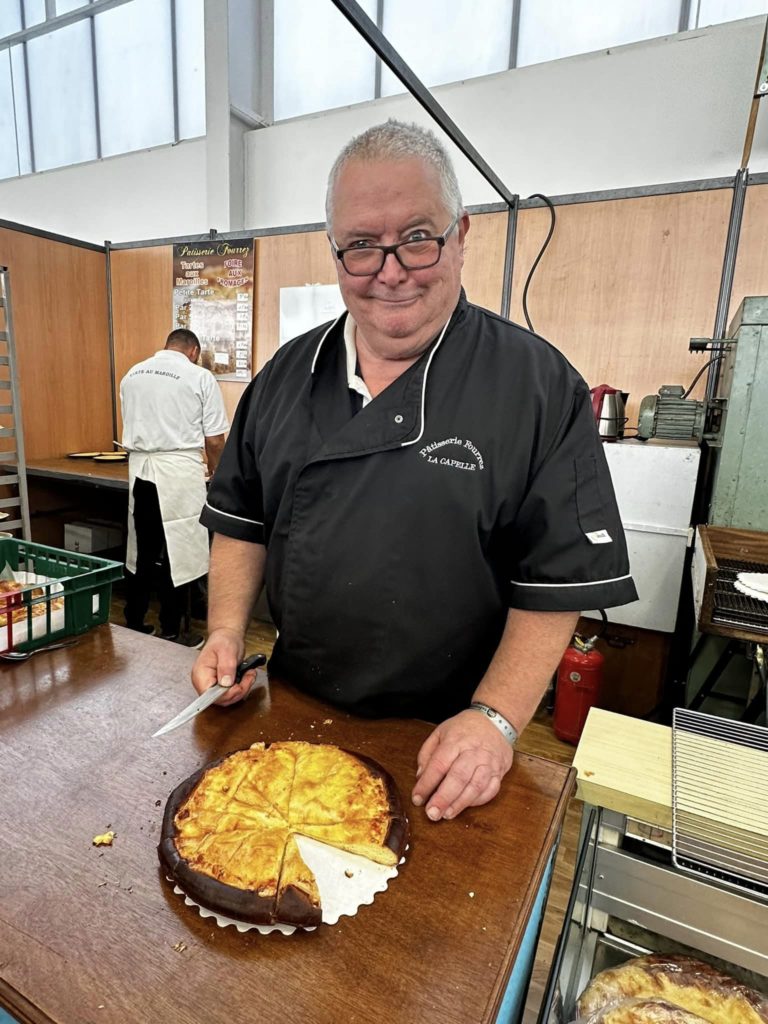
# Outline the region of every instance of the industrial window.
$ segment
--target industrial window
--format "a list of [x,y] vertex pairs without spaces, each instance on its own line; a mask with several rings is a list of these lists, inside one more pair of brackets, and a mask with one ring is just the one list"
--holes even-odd
[[678,32],[680,17],[680,0],[654,0],[653,4],[644,0],[623,0],[618,4],[610,0],[582,0],[577,4],[567,4],[560,0],[523,0],[521,5],[517,59],[517,66],[525,66]]
[[[329,0],[274,0],[274,118],[280,120],[315,111],[351,104],[374,96],[376,58],[372,50],[346,19]],[[377,0],[362,0],[361,7],[373,21],[376,17]]]
[[175,142],[205,134],[205,105],[203,0],[124,0],[107,4],[102,0],[0,0],[0,179]]
[[[508,0],[457,0],[450,4],[450,17],[445,17],[446,7],[442,0],[422,0],[417,5],[411,0],[386,0],[384,5],[383,32],[403,58],[421,79],[433,86],[506,70],[509,66],[512,5]],[[381,81],[381,96],[403,92],[403,86],[387,67],[383,67]]]
[[[768,12],[768,0],[586,0],[434,0],[366,0],[360,4],[421,81],[429,87],[588,52]],[[404,92],[402,84],[376,57],[329,0],[274,0],[274,121]]]

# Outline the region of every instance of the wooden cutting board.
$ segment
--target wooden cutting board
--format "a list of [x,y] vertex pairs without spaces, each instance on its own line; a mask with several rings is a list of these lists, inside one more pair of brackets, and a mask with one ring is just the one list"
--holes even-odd
[[[577,796],[585,801],[666,829],[672,829],[673,781],[673,736],[671,728],[597,709],[591,709],[574,760],[577,771]],[[717,829],[733,832],[735,849],[762,846],[761,837],[768,837],[768,753],[715,738],[680,732],[677,737],[678,753],[686,764],[685,783],[678,806],[682,803],[695,814],[698,809],[703,822],[712,823]]]
[[588,803],[611,810],[666,829],[672,828],[672,733],[671,728],[594,708],[589,713],[573,762],[577,770],[577,797]]

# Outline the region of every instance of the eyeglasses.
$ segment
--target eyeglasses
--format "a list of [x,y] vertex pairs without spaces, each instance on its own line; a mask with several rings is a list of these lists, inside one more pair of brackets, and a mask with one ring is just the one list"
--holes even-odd
[[429,236],[388,246],[371,245],[337,248],[335,241],[331,239],[335,254],[342,264],[346,272],[353,276],[374,276],[382,270],[388,255],[393,254],[403,268],[407,270],[425,269],[436,265],[439,261],[447,239],[458,223],[458,214],[442,234],[435,236]]

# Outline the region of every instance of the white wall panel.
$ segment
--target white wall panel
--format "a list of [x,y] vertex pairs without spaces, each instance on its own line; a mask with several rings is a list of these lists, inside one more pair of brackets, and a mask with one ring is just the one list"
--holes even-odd
[[108,240],[118,242],[205,232],[209,229],[206,200],[206,148],[204,139],[116,157],[0,182],[0,218],[98,243]]

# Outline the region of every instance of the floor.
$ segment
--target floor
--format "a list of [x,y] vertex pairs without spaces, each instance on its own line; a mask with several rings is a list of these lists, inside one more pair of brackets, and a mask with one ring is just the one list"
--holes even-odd
[[[539,1008],[545,989],[552,960],[562,925],[571,887],[576,861],[582,802],[572,799],[567,811],[534,965],[522,1024],[536,1024]],[[541,709],[518,740],[518,748],[522,751],[565,764],[571,764],[576,749],[556,738],[551,725],[551,714]],[[272,623],[253,619],[246,636],[246,653],[270,653],[274,642],[275,632]],[[118,624],[124,624],[120,594],[113,598],[111,620]],[[193,631],[205,632],[205,622],[193,619],[190,626]],[[151,609],[146,622],[157,626],[156,613]]]

